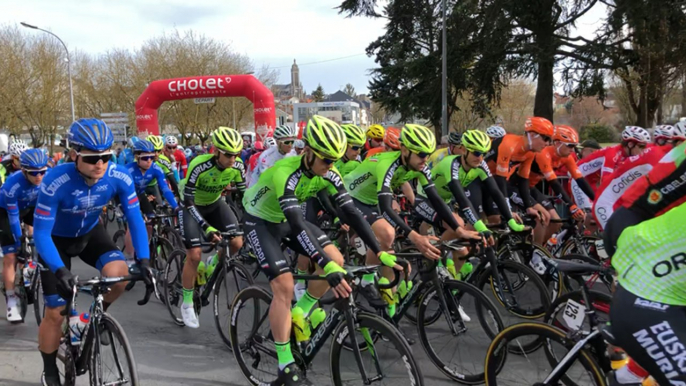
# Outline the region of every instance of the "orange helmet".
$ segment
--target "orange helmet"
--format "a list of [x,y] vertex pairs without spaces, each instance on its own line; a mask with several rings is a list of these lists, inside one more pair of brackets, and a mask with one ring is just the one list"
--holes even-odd
[[559,141],[568,144],[579,144],[579,138],[578,134],[575,129],[569,126],[565,125],[554,125],[555,131],[553,136],[553,140]]
[[552,123],[548,120],[544,118],[538,117],[528,117],[525,123],[525,132],[533,132],[545,136],[549,137],[553,137],[554,133],[554,127]]
[[400,140],[399,140],[401,132],[400,129],[393,127],[387,127],[384,137],[384,143],[389,147],[395,150],[400,150]]

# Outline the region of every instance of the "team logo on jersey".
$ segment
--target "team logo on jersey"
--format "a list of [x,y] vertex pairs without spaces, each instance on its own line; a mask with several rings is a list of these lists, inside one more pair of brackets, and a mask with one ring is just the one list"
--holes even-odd
[[76,197],[82,194],[84,192],[82,191],[81,191],[77,189],[78,190],[76,190],[73,192],[71,194]]
[[654,189],[652,190],[651,190],[648,196],[648,202],[651,204],[655,204],[659,203],[662,199],[663,195],[662,194],[659,190]]
[[96,188],[96,192],[100,192],[107,191],[109,187],[108,185],[101,185]]
[[70,180],[69,175],[65,174],[53,180],[50,184],[46,186],[45,183],[41,184],[41,191],[45,194],[49,196],[54,196],[58,188]]

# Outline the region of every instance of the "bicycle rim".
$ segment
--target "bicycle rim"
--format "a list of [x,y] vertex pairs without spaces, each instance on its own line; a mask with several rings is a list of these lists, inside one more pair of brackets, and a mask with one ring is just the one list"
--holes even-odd
[[231,345],[229,333],[231,313],[231,306],[236,295],[242,290],[253,284],[253,279],[249,271],[242,264],[235,262],[231,262],[228,266],[224,265],[215,284],[213,298],[213,305],[215,325],[222,340],[231,351]]
[[163,282],[165,302],[163,302],[166,306],[174,323],[180,326],[184,326],[179,307],[181,304],[183,297],[182,272],[183,272],[183,260],[186,254],[182,251],[174,251],[168,260],[165,268]]
[[91,385],[131,385],[136,386],[139,384],[138,375],[134,358],[130,344],[123,329],[116,320],[107,314],[102,314],[98,330],[101,337],[106,336],[110,343],[106,345],[102,343],[101,339],[94,339],[92,348],[90,353],[89,366]]

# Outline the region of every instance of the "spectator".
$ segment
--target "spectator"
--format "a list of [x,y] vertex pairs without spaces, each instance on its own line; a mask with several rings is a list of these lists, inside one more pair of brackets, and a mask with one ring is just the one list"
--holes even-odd
[[580,159],[586,158],[587,157],[594,152],[603,148],[598,144],[598,142],[592,139],[588,139],[581,143],[582,144],[578,147],[581,149],[580,154]]

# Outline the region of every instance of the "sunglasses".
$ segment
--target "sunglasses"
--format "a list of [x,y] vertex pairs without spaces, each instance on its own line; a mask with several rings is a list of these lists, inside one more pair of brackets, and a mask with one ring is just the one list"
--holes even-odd
[[280,141],[285,145],[292,145],[294,142],[294,140],[286,140],[284,141]]
[[173,150],[177,149],[177,146],[167,146],[165,147],[169,150]]
[[44,175],[47,171],[47,169],[43,169],[39,170],[26,170],[26,173],[31,176],[35,177]]
[[552,139],[550,136],[540,135],[541,139],[542,138],[544,142],[549,143],[553,140]]
[[361,146],[350,146],[350,148],[354,151],[359,151],[361,148]]
[[150,161],[155,159],[157,157],[153,156],[139,156],[138,159],[140,161]]
[[487,153],[476,151],[472,151],[471,154],[472,154],[476,157],[480,157],[485,155]]
[[577,147],[577,144],[565,144],[565,146],[571,149],[573,149]]
[[231,153],[221,150],[219,150],[219,153],[227,157],[227,158],[236,157],[239,155],[237,154]]
[[85,163],[89,164],[94,165],[101,161],[104,163],[106,163],[110,161],[112,157],[112,153],[91,154],[87,154],[77,153]]
[[645,143],[640,143],[631,141],[627,141],[626,146],[630,149],[636,148],[643,149],[647,146],[646,145]]
[[427,158],[430,154],[429,153],[421,152],[413,152],[415,151],[411,152],[416,155],[420,158],[423,159]]

